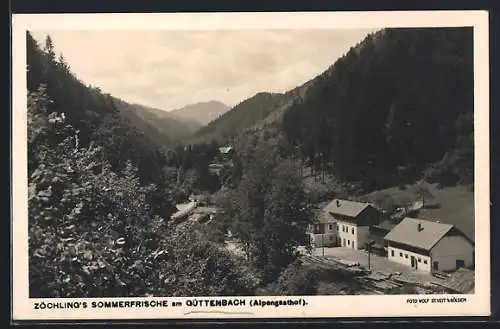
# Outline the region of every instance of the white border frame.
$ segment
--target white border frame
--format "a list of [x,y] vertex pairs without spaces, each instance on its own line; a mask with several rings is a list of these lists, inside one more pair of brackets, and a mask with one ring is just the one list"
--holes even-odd
[[[395,11],[389,12],[226,13],[168,14],[33,14],[13,15],[12,22],[13,107],[12,112],[12,189],[13,299],[13,320],[154,319],[236,318],[345,317],[459,316],[478,316],[490,314],[490,268],[489,123],[489,60],[488,13],[484,11]],[[456,297],[467,297],[466,303],[445,303],[407,304],[407,298],[420,298],[416,296],[319,296],[303,297],[309,305],[298,307],[281,306],[249,307],[250,301],[258,299],[289,299],[285,297],[246,297],[246,307],[227,307],[215,313],[216,308],[174,307],[148,309],[144,308],[105,309],[90,308],[82,309],[34,310],[34,302],[43,300],[30,299],[28,291],[27,137],[26,94],[26,30],[119,30],[196,29],[201,30],[222,29],[293,29],[304,28],[327,29],[345,29],[411,27],[451,27],[472,26],[474,31],[475,185],[475,235],[481,239],[476,239],[476,261],[475,294]],[[89,303],[97,299],[77,299]],[[50,299],[51,302],[71,300],[65,299]],[[185,313],[204,310],[208,313]],[[202,299],[221,299],[217,297],[208,297]],[[431,298],[452,296],[425,296]],[[175,298],[182,301],[190,298]]]

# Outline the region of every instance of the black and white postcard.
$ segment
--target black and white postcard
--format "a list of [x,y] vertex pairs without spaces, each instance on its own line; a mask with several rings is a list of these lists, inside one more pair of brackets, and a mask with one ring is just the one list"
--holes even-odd
[[12,194],[13,320],[211,319],[388,317],[490,315],[488,12],[477,11],[386,12],[135,14],[67,14],[13,15]]

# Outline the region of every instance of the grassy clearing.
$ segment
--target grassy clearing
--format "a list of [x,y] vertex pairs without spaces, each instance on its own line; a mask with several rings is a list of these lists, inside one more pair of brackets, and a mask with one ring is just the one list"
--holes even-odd
[[[466,186],[457,186],[437,188],[437,184],[425,184],[430,192],[434,197],[425,199],[426,208],[420,210],[417,217],[425,219],[438,221],[455,225],[469,237],[474,240],[474,192],[469,190]],[[343,186],[330,175],[326,175],[324,182],[317,178],[311,176],[310,168],[305,167],[303,179],[306,191],[315,196],[316,208],[320,209],[326,205],[333,197],[350,197],[344,191]],[[356,199],[377,203],[375,201],[384,197],[392,200],[394,204],[401,206],[417,201],[420,198],[415,194],[416,185],[407,185],[405,189],[401,189],[397,186],[392,187],[380,190],[358,197],[351,196]]]
[[[439,190],[436,184],[426,184],[434,198],[426,200],[427,207],[419,211],[418,217],[423,219],[439,221],[443,223],[453,224],[468,236],[474,240],[474,192],[468,190],[463,186],[445,187]],[[393,198],[397,202],[404,203],[409,200],[414,201],[419,200],[415,193],[415,185],[408,185],[406,189],[402,190],[397,187],[393,187],[373,192],[362,197],[372,202],[378,198],[383,197]]]

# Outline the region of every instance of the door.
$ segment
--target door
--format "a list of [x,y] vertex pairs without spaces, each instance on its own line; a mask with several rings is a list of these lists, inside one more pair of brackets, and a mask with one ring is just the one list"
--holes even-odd
[[462,268],[465,267],[465,261],[460,259],[457,259],[456,262],[456,269]]
[[346,241],[344,237],[342,245],[344,248],[346,245]]
[[411,256],[411,267],[415,269],[419,268],[418,267],[418,262],[417,262],[415,257],[413,256]]
[[438,261],[434,261],[433,264],[433,270],[438,271],[439,271],[439,263]]

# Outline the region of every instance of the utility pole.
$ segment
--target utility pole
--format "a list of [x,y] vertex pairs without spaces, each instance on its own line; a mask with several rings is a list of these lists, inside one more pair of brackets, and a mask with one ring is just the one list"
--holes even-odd
[[369,244],[368,246],[368,268],[369,272],[371,270],[370,265],[370,261],[371,249]]
[[366,246],[367,246],[368,256],[368,269],[370,272],[371,268],[371,249],[372,245],[376,242],[372,240],[373,241],[369,241]]
[[324,229],[323,227],[322,238],[322,257],[324,257],[324,246],[325,248],[324,243]]

